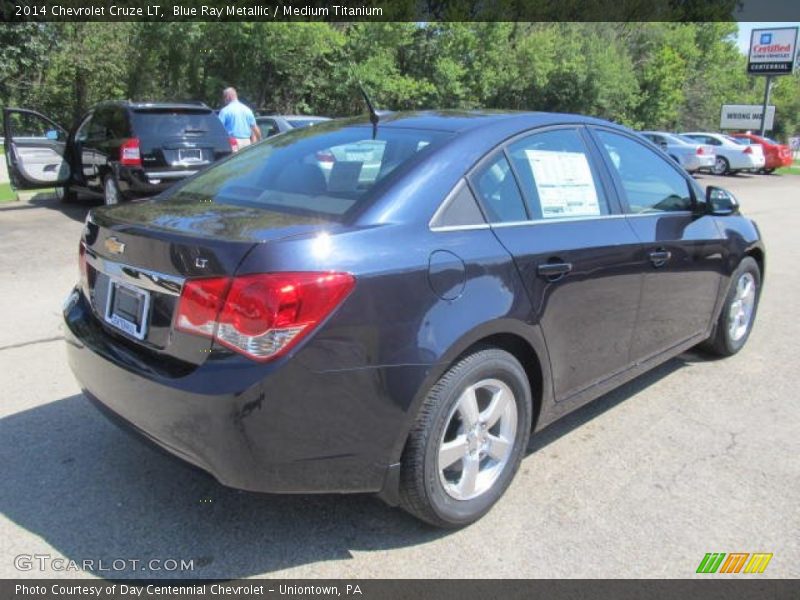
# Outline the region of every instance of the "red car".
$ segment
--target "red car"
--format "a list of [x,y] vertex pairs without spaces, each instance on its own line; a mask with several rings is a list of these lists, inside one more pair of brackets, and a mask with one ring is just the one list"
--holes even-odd
[[788,145],[781,144],[774,140],[749,133],[735,133],[730,135],[745,143],[756,144],[760,144],[763,149],[765,157],[765,165],[762,171],[770,175],[775,169],[787,166],[791,166],[793,161],[792,152]]

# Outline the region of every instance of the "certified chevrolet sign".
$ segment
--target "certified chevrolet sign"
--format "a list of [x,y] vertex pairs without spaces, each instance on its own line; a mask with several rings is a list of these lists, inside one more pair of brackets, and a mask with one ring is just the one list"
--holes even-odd
[[787,75],[793,73],[797,61],[798,41],[798,27],[783,27],[785,28],[755,29],[751,32],[750,47],[747,72],[754,75]]

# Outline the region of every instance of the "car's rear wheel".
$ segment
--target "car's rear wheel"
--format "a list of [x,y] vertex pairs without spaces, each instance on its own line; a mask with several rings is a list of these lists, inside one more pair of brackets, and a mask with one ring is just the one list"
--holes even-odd
[[108,174],[104,179],[104,183],[103,187],[104,191],[104,205],[115,205],[121,203],[122,197],[116,178],[112,174]]
[[757,310],[761,287],[761,274],[757,262],[751,257],[745,257],[732,275],[730,287],[712,336],[703,344],[702,348],[718,356],[730,356],[738,352],[745,344],[750,334]]
[[729,172],[730,167],[727,159],[721,156],[717,156],[714,165],[712,169],[713,174],[718,175],[723,175]]
[[423,520],[440,527],[460,527],[476,521],[488,511],[506,490],[518,468],[529,439],[532,405],[530,386],[525,371],[515,357],[501,349],[487,348],[468,355],[448,370],[430,390],[423,403],[403,454],[401,473],[401,507]]

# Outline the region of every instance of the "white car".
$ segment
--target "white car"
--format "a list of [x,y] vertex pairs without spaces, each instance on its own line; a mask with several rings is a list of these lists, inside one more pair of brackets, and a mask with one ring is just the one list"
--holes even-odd
[[716,158],[713,146],[698,142],[694,139],[684,138],[678,135],[659,131],[645,131],[641,134],[658,146],[689,173],[693,173],[703,169],[710,170],[714,167]]
[[755,171],[765,167],[765,158],[762,146],[758,144],[744,146],[738,143],[732,138],[723,134],[702,132],[688,132],[680,135],[687,137],[700,143],[709,145],[714,147],[716,158],[712,171],[715,175],[732,174],[742,170]]

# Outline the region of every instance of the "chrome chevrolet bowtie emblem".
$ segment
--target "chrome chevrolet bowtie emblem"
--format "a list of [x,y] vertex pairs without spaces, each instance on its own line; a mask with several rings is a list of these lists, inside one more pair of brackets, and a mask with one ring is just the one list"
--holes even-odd
[[121,242],[115,237],[112,236],[106,239],[104,243],[106,250],[111,253],[118,254],[122,254],[125,249],[125,244]]

